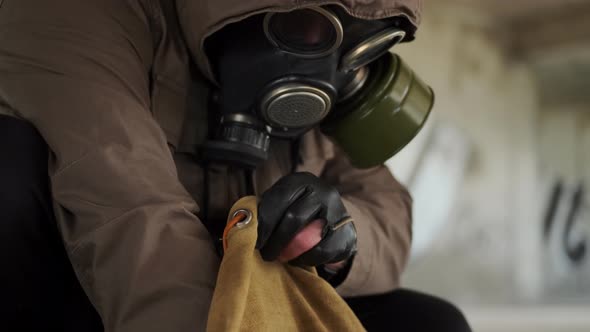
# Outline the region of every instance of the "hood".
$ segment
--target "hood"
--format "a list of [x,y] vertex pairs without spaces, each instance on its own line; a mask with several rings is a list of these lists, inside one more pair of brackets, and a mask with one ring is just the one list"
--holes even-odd
[[203,74],[211,81],[215,81],[210,63],[205,53],[204,46],[206,38],[218,31],[228,24],[240,21],[250,16],[266,12],[282,12],[307,7],[323,5],[338,5],[342,7],[352,16],[363,19],[380,19],[398,16],[406,16],[411,26],[407,34],[406,40],[411,40],[419,22],[422,8],[422,0],[353,0],[331,1],[279,0],[177,0],[177,9],[180,22],[186,41],[194,60]]

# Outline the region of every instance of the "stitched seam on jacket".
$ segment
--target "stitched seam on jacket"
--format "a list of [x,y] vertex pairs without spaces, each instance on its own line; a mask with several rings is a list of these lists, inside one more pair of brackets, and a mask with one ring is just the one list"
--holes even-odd
[[[162,206],[174,204],[178,204],[179,200],[174,200],[172,201],[165,201],[158,203],[154,203],[142,204],[139,206],[133,207],[126,210],[117,216],[110,219],[102,223],[93,229],[87,232],[87,235],[82,237],[74,243],[69,251],[74,255],[83,245],[82,242],[91,237],[113,223],[114,223],[139,209],[156,206]],[[186,212],[192,212],[188,210]]]
[[54,178],[58,177],[70,168],[74,166],[80,162],[87,157],[90,153],[96,149],[98,148],[96,147],[85,152],[78,158],[70,162],[63,166],[59,169],[50,177]]

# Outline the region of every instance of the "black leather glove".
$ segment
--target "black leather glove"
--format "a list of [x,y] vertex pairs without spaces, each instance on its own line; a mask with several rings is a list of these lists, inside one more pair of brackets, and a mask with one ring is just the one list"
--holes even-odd
[[313,248],[289,263],[301,266],[315,266],[342,261],[352,256],[356,251],[356,231],[353,223],[343,204],[338,191],[325,183],[319,178],[310,173],[293,173],[282,178],[263,194],[258,209],[258,219],[259,217],[257,248],[260,249],[263,259],[270,261],[277,259],[282,249],[286,247],[298,232],[316,219],[321,219],[325,221],[321,242]]

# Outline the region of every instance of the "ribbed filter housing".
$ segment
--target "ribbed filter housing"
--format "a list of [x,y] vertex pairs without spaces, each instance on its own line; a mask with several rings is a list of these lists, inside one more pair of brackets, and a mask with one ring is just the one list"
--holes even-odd
[[254,128],[247,127],[245,126],[235,125],[233,126],[223,126],[222,133],[222,137],[228,141],[234,142],[238,142],[258,148],[266,151],[268,148],[270,143],[270,139],[267,133],[261,131]]

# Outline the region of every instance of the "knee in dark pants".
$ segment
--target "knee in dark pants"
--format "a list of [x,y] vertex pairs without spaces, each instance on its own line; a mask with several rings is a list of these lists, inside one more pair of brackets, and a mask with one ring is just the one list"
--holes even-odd
[[59,233],[52,208],[53,200],[50,191],[48,169],[48,148],[42,137],[32,125],[24,121],[0,115],[0,261],[2,265],[0,275],[0,290],[2,297],[0,308],[3,326],[15,326],[11,331],[103,331],[100,319],[79,284],[69,261]]
[[45,199],[40,187],[45,183],[32,183],[36,179],[26,178],[20,174],[9,174],[5,172],[0,172],[0,182],[3,186],[0,186],[0,211],[2,216],[0,224],[3,230],[2,234],[9,234],[21,233],[26,230],[29,231],[31,225],[28,223],[33,220],[39,221],[43,218],[52,218],[50,208],[46,202],[41,202]]
[[[52,217],[51,204],[51,199],[49,191],[48,170],[48,149],[43,139],[33,126],[24,121],[0,115],[0,211],[2,215],[2,228],[21,227],[24,220],[38,219],[40,217]],[[17,223],[17,225],[9,225],[9,223]]]
[[466,318],[460,309],[453,304],[445,300],[436,297],[414,292],[409,292],[415,296],[416,306],[423,308],[424,312],[424,319],[428,321],[428,326],[434,328],[430,331],[442,331],[465,332],[472,332]]
[[25,322],[28,326],[36,320],[47,323],[54,318],[46,314],[48,306],[60,296],[60,286],[64,261],[62,251],[63,250],[54,219],[49,184],[47,166],[48,154],[46,144],[34,128],[25,121],[0,116],[0,260],[2,264],[2,273],[0,273],[0,289],[3,295],[2,311],[8,318],[21,323]]
[[471,332],[471,329],[464,315],[456,306],[445,300],[432,296],[413,291],[400,289],[390,293],[374,296],[370,296],[348,299],[347,302],[369,332],[380,331],[403,331],[426,332]]
[[47,233],[57,231],[54,221],[47,169],[48,154],[46,144],[36,130],[29,124],[24,121],[0,116],[0,171],[0,228],[1,250],[11,252],[11,256],[21,254],[32,246],[46,244]]

